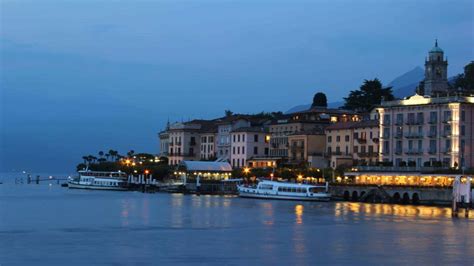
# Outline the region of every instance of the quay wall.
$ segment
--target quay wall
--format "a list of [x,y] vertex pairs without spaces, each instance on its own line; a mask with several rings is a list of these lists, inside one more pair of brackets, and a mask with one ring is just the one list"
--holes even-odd
[[[330,187],[330,191],[334,198],[346,200],[358,201],[361,200],[368,200],[365,194],[369,193],[381,195],[385,195],[385,198],[381,197],[382,201],[394,203],[431,204],[450,204],[452,200],[452,187],[420,187],[398,186],[388,186],[366,185],[334,185]],[[370,200],[374,200],[373,196]]]

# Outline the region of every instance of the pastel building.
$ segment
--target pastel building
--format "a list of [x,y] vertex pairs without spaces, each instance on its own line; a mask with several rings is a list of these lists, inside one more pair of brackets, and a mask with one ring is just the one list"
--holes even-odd
[[248,165],[248,160],[256,158],[260,158],[268,156],[269,150],[270,135],[268,133],[263,127],[244,127],[233,130],[230,134],[231,143],[230,150],[230,160],[232,167],[237,168],[244,167]]

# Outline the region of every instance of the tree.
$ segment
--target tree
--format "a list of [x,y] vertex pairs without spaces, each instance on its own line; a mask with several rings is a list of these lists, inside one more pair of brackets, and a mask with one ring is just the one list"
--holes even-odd
[[127,156],[130,157],[132,157],[134,155],[135,151],[133,150],[129,150],[131,151],[127,152]]
[[464,67],[464,73],[460,74],[457,75],[449,85],[449,89],[452,91],[457,92],[461,91],[462,92],[466,92],[472,94],[474,93],[474,61],[471,62]]
[[225,116],[228,117],[232,116],[233,114],[234,113],[230,110],[225,110]]
[[372,80],[364,80],[364,83],[361,85],[359,90],[351,91],[348,97],[344,98],[345,102],[344,108],[351,110],[364,112],[368,112],[372,107],[381,103],[382,99],[387,101],[394,100],[394,97],[392,93],[392,88],[390,87],[383,88],[381,83],[379,79],[376,78]]
[[314,95],[313,100],[312,107],[327,107],[327,98],[325,94],[321,92],[319,92]]
[[101,159],[104,155],[104,152],[103,151],[99,151],[98,154],[100,157]]

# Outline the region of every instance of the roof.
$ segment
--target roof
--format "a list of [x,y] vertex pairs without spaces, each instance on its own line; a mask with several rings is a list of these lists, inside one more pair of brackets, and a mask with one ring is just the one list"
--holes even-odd
[[232,169],[231,165],[227,162],[202,161],[183,161],[182,160],[181,165],[185,166],[188,171],[223,171],[228,172],[232,171]]
[[263,133],[268,132],[262,127],[241,127],[243,128],[238,128],[234,130],[231,131],[233,132],[248,132]]
[[326,130],[337,130],[350,129],[361,128],[374,127],[378,127],[380,121],[376,120],[362,120],[364,121],[352,122],[343,122],[335,123],[327,127],[326,126]]
[[438,48],[438,43],[436,39],[435,44],[435,45],[430,51],[430,53],[443,53],[443,51],[439,46]]

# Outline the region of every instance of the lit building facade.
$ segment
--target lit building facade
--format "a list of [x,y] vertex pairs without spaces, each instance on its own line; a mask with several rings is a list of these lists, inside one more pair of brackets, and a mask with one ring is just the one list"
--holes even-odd
[[395,101],[383,102],[378,110],[380,115],[380,161],[393,162],[393,166],[414,166],[418,167],[440,165],[447,167],[474,167],[473,149],[474,145],[473,133],[474,113],[474,97],[455,96],[433,97],[415,95],[409,98]]

